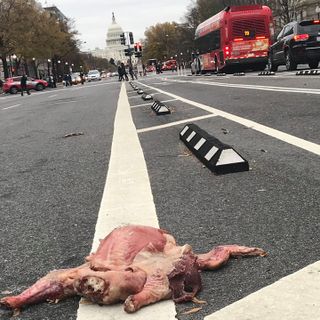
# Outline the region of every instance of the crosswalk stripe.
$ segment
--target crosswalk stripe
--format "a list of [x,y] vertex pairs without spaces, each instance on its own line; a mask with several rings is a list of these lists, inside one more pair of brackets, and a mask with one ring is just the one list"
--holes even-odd
[[297,272],[283,278],[273,284],[262,289],[224,308],[206,317],[205,320],[274,320],[280,319],[287,320],[320,320],[319,312],[320,306],[319,294],[320,290],[320,261],[308,266]]
[[[103,238],[116,227],[131,224],[140,224],[159,227],[157,216],[146,165],[143,153],[132,117],[124,83],[122,84],[118,104],[114,126],[114,132],[108,172],[104,191],[101,203],[92,247],[92,251],[96,250],[99,243],[99,239]],[[133,314],[128,314],[124,312],[122,305],[117,305],[101,307],[97,305],[80,304],[77,315],[77,320],[104,320],[108,319],[127,320],[140,320],[153,319],[162,320],[175,319],[176,312],[174,304],[170,299],[150,306],[145,307]]]

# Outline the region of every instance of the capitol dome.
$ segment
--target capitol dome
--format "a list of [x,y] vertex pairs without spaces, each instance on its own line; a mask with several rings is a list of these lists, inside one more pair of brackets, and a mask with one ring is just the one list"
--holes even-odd
[[116,22],[114,13],[112,13],[112,23],[109,27],[107,33],[106,42],[106,46],[107,56],[109,59],[112,58],[116,61],[122,61],[125,59],[124,50],[126,46],[121,44],[120,34],[122,34],[123,30],[120,25],[119,26]]

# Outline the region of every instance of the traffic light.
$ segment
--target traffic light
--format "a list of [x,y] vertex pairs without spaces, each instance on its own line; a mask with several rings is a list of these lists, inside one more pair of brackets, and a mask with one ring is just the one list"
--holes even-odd
[[121,45],[125,45],[126,43],[125,34],[123,33],[119,35],[121,36],[120,37]]
[[129,33],[130,44],[134,44],[134,41],[133,34],[134,33],[130,32]]
[[135,57],[142,57],[142,47],[141,43],[135,43],[134,47],[135,53]]
[[125,54],[125,56],[131,56],[132,54],[132,49],[130,48],[128,48],[124,50]]

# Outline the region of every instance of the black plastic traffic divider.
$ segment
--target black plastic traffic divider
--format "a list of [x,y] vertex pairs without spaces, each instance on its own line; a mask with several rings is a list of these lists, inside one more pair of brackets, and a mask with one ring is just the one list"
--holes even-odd
[[230,146],[222,142],[194,124],[187,124],[179,134],[180,138],[195,156],[207,167],[216,174],[222,174],[238,172],[249,171],[249,166],[248,161],[245,159],[236,151]]
[[143,94],[141,95],[143,96],[141,96],[143,100],[153,100],[153,99],[152,95],[145,93]]
[[152,110],[158,115],[170,114],[171,112],[169,108],[164,104],[158,100],[155,100],[151,107]]
[[320,75],[320,70],[300,70],[302,71],[298,71],[297,70],[296,75]]
[[271,71],[261,71],[258,75],[260,76],[265,75],[270,76],[275,75],[275,72]]
[[245,76],[245,73],[243,72],[237,72],[232,75],[236,76]]

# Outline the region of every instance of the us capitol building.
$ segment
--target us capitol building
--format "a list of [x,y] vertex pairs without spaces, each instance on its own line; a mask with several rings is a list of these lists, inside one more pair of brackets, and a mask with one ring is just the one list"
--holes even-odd
[[106,42],[106,47],[105,49],[101,49],[97,48],[96,49],[92,51],[92,54],[96,56],[108,59],[113,58],[115,61],[116,64],[119,61],[126,61],[127,59],[123,50],[127,48],[127,46],[121,44],[120,34],[122,34],[123,30],[120,25],[116,23],[116,21],[114,13],[112,13],[112,23],[108,29],[107,33]]

